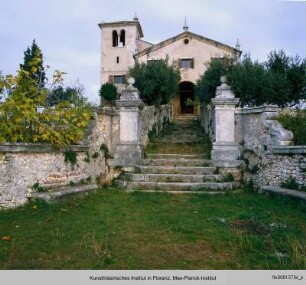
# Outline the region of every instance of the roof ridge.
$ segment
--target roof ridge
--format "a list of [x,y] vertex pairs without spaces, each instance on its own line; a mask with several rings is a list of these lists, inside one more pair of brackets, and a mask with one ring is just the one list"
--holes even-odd
[[198,38],[203,41],[213,44],[218,47],[229,49],[236,52],[242,54],[241,50],[231,46],[209,38],[200,35],[189,31],[184,31],[184,32],[177,34],[177,35],[167,39],[155,44],[153,44],[153,46],[147,48],[135,54],[134,56],[140,56],[146,53],[149,53],[156,50],[161,48],[178,40],[185,35],[187,36],[189,34]]

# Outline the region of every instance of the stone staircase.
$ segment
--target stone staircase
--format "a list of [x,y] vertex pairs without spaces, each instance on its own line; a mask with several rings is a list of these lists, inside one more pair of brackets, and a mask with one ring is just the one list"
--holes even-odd
[[212,166],[212,162],[209,158],[211,149],[209,140],[205,135],[196,117],[190,116],[175,118],[175,119],[168,129],[152,141],[145,151],[145,158],[140,165],[136,166],[135,172],[131,173],[126,173],[117,181],[119,185],[125,187],[127,191],[143,191],[156,192],[183,193],[224,193],[225,191],[233,189],[233,182],[218,173],[218,168]]

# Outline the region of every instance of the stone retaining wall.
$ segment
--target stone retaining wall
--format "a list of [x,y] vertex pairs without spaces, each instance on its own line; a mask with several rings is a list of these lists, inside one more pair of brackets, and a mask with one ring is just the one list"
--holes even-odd
[[200,110],[200,121],[206,135],[207,134],[208,135],[212,143],[213,143],[215,139],[215,135],[214,116],[214,111],[211,105],[207,104],[202,104]]
[[259,188],[264,185],[278,186],[292,179],[302,186],[306,186],[306,178],[305,174],[306,168],[306,148],[303,146],[292,146],[293,134],[289,131],[284,129],[277,120],[280,109],[275,106],[264,106],[260,107],[246,108],[236,110],[236,141],[240,144],[241,158],[244,162],[245,180],[253,180],[255,186]]
[[254,181],[256,185],[266,185],[277,186],[287,182],[293,180],[300,186],[306,186],[306,146],[287,146],[285,147],[273,147],[270,153],[267,153],[266,157],[260,164],[260,170],[254,177]]
[[[102,144],[105,144],[108,148],[111,155],[113,155],[115,151],[116,146],[119,141],[120,127],[119,108],[113,107],[103,107],[96,110],[97,115],[95,128],[91,131],[90,135],[90,139],[94,145],[98,147]],[[146,106],[141,110],[140,115],[140,140],[141,144],[145,147],[149,142],[149,137],[152,135],[156,135],[163,130],[166,125],[171,121],[172,115],[172,105],[163,105],[158,108],[151,106]]]
[[[57,148],[51,145],[29,144],[8,144],[0,145],[0,207],[12,207],[24,204],[32,190],[33,186],[54,189],[64,186],[82,183],[106,183],[114,178],[116,174],[116,170],[109,165],[108,159],[113,157],[119,138],[120,127],[119,112],[118,108],[114,107],[95,108],[95,117],[90,124],[82,142],[78,145],[69,147],[77,154],[77,161],[75,165],[65,161],[64,153],[67,148]],[[157,134],[171,118],[172,114],[172,110],[169,104],[158,109],[147,106],[141,111],[140,119],[141,131],[141,142],[144,146],[148,143],[149,133],[153,131]]]
[[[293,133],[283,128],[277,119],[280,113],[285,114],[294,112],[291,110],[280,110],[277,106],[269,105],[257,107],[235,108],[235,143],[239,143],[239,149],[240,155],[238,159],[237,164],[241,161],[243,162],[240,167],[240,171],[246,181],[252,180],[257,188],[265,185],[278,186],[291,180],[302,186],[306,186],[306,148],[302,146],[292,146],[293,142]],[[206,134],[208,134],[213,144],[216,145],[216,126],[224,132],[229,131],[221,127],[227,123],[223,121],[217,126],[215,124],[216,111],[212,105],[203,105],[201,108],[201,122]],[[233,172],[233,169],[237,170],[239,168],[230,168],[222,163],[223,171],[228,171]],[[218,97],[216,91],[216,98],[212,102]],[[220,148],[222,151],[222,144]]]
[[76,146],[72,147],[73,151],[77,153],[77,161],[74,165],[68,161],[65,163],[64,148],[56,148],[49,146],[35,144],[8,144],[0,146],[0,207],[12,207],[27,203],[27,198],[34,190],[33,188],[36,184],[36,188],[40,187],[53,189],[70,184],[83,183],[93,183],[101,174],[105,172],[105,161],[103,153],[90,153],[90,147]]
[[167,126],[171,120],[172,116],[172,106],[170,105],[163,105],[159,107],[161,108],[157,108],[153,106],[145,106],[143,110],[141,110],[140,119],[140,132],[141,132],[140,136],[141,144],[145,147],[149,142],[151,136],[155,136]]
[[87,141],[91,146],[95,150],[99,150],[102,144],[106,146],[111,156],[115,155],[114,154],[116,145],[119,141],[119,135],[120,125],[119,112],[118,108],[114,107],[105,107],[101,108],[95,108],[95,120],[92,127],[89,131]]

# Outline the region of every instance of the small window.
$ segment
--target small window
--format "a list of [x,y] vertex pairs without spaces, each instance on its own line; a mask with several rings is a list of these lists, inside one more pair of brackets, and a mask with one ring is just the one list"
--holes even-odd
[[180,59],[180,68],[194,68],[194,60],[192,59]]
[[114,75],[114,84],[125,84],[125,75]]
[[184,44],[187,44],[185,45],[189,44],[189,39],[184,39]]
[[116,62],[118,65],[120,61],[119,60],[119,56],[117,56],[116,61]]

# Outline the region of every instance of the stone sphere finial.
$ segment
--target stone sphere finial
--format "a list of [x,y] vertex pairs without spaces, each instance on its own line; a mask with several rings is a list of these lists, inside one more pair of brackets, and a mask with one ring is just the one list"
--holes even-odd
[[221,76],[220,78],[221,84],[226,84],[227,82],[227,77],[225,76]]
[[127,80],[127,81],[129,85],[129,86],[133,86],[134,82],[135,84],[135,79],[133,77],[129,77]]

